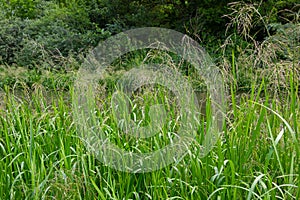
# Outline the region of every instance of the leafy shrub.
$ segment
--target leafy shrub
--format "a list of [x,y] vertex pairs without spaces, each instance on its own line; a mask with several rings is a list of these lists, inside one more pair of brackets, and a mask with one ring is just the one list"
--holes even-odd
[[37,6],[40,2],[40,0],[11,0],[7,1],[1,0],[0,3],[0,9],[2,6],[2,9],[1,9],[5,14],[5,16],[9,18],[12,17],[18,17],[23,19],[30,18],[30,19],[34,18],[38,15],[39,11],[40,10],[36,9]]
[[26,26],[28,26],[28,21],[23,21],[17,18],[13,20],[11,19],[5,19],[0,21],[0,28],[1,26],[0,33],[0,60],[1,64],[7,63],[9,65],[15,62],[15,52],[17,52],[21,50],[21,44],[24,38],[24,37],[23,33]]
[[15,64],[21,66],[33,67],[44,63],[50,61],[55,64],[60,65],[60,58],[67,57],[72,54],[79,55],[85,52],[90,48],[97,45],[100,40],[104,39],[110,35],[109,32],[105,31],[89,21],[88,17],[83,10],[77,9],[73,10],[69,10],[52,5],[47,11],[45,11],[43,16],[38,19],[31,19],[23,20],[20,18],[0,19],[0,24],[1,28],[0,33],[0,64],[6,64],[10,65]]

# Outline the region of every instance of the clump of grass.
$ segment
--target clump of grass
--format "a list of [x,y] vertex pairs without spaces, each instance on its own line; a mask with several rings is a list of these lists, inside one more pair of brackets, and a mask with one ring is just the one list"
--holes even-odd
[[[0,164],[1,176],[0,194],[3,199],[10,199],[31,198],[35,199],[62,198],[73,199],[79,198],[88,199],[92,198],[107,199],[164,199],[173,198],[196,199],[239,199],[243,198],[272,199],[278,198],[289,199],[297,199],[299,195],[299,129],[299,100],[297,92],[292,80],[287,96],[279,102],[272,94],[265,90],[266,85],[263,81],[257,87],[257,83],[252,83],[251,94],[241,97],[240,101],[235,103],[228,114],[227,125],[224,129],[224,134],[212,151],[206,157],[199,159],[200,146],[195,144],[191,146],[186,157],[180,162],[157,171],[141,174],[132,174],[113,170],[100,162],[91,154],[86,149],[82,140],[78,137],[73,120],[71,103],[62,98],[63,93],[50,100],[46,98],[42,88],[36,88],[36,92],[30,93],[26,92],[18,97],[7,88],[5,95],[4,106],[0,111],[0,150],[1,157]],[[103,106],[99,114],[102,126],[109,131],[111,137],[119,137],[119,130],[112,118],[109,105]],[[140,144],[139,148],[148,149],[148,143]],[[121,146],[126,139],[114,141]],[[204,131],[205,127],[200,125],[199,134]],[[147,95],[149,91],[141,94]],[[233,93],[232,99],[236,98]]]
[[[230,6],[232,13],[226,16],[231,20],[227,27],[227,30],[233,29],[234,30],[232,34],[228,36],[221,48],[223,52],[223,58],[220,62],[220,66],[224,66],[225,70],[231,72],[227,75],[231,77],[229,82],[234,82],[238,90],[243,91],[250,91],[252,81],[261,82],[263,78],[270,91],[276,92],[289,90],[289,74],[292,73],[294,77],[294,84],[296,84],[300,76],[298,68],[299,68],[299,55],[300,42],[298,36],[300,34],[299,17],[297,17],[299,13],[286,10],[282,11],[294,17],[294,21],[289,21],[287,20],[285,24],[279,24],[270,23],[268,16],[261,16],[259,9],[260,5],[250,4],[243,2],[235,2],[230,4]],[[265,31],[267,36],[261,40],[255,40],[257,32],[253,32],[257,24],[263,24],[264,29],[260,31]]]

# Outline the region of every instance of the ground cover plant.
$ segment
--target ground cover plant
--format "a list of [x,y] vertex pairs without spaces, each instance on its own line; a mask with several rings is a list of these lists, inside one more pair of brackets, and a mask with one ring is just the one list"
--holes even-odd
[[[55,56],[56,60],[50,59],[29,67],[21,67],[12,62],[0,66],[0,199],[196,199],[300,199],[300,107],[299,88],[300,70],[299,12],[285,11],[291,14],[286,19],[290,21],[284,24],[268,22],[266,16],[261,16],[257,6],[240,2],[230,4],[227,9],[233,11],[229,17],[228,31],[223,44],[218,47],[219,56],[215,60],[226,79],[227,97],[227,110],[222,135],[207,156],[200,158],[201,147],[196,143],[191,145],[185,157],[179,162],[149,173],[130,173],[117,171],[101,163],[86,147],[77,130],[72,102],[74,95],[74,84],[77,70],[80,66],[80,59],[62,55]],[[201,143],[210,120],[211,110],[205,84],[190,65],[174,55],[167,52],[145,51],[136,51],[117,60],[99,83],[95,100],[95,110],[99,125],[115,144],[126,150],[148,152],[166,145],[175,137],[172,133],[179,127],[178,106],[173,94],[162,86],[144,87],[134,93],[131,99],[132,110],[131,117],[141,127],[148,124],[151,115],[150,106],[158,102],[163,103],[167,111],[167,122],[160,133],[148,140],[143,140],[130,137],[122,132],[114,119],[111,102],[118,78],[133,66],[150,62],[166,64],[179,70],[185,78],[190,80],[195,90],[201,94],[199,100],[204,101],[202,113],[198,117],[199,123],[196,140]],[[266,37],[259,42],[253,28],[256,24],[265,27],[268,32]],[[67,5],[69,1],[59,1],[61,6]],[[127,20],[132,24],[135,19],[127,16]],[[35,15],[32,10],[29,18]],[[43,49],[39,49],[45,53],[50,53]],[[207,96],[207,101],[202,99]]]

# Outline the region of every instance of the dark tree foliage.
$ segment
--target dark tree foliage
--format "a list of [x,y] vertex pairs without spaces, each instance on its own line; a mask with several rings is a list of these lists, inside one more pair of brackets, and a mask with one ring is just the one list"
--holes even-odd
[[[133,28],[150,26],[170,28],[188,34],[209,48],[213,48],[219,45],[226,37],[225,30],[229,19],[224,16],[231,12],[228,5],[233,0],[121,0],[13,0],[0,0],[0,22],[1,26],[0,35],[0,64],[10,64],[15,63],[19,65],[32,65],[40,62],[41,58],[38,47],[51,53],[50,55],[58,55],[66,56],[71,53],[76,55],[83,52],[96,45],[99,41],[108,37],[109,35]],[[287,9],[292,10],[300,9],[296,5],[296,0],[279,1],[275,0],[262,1],[260,0],[251,0],[244,2],[258,4],[261,15],[266,17],[266,23],[284,23],[291,17],[280,11]],[[253,26],[251,31],[258,41],[266,37],[266,27],[263,23],[258,23]],[[33,49],[36,54],[32,57],[28,56]],[[32,49],[32,43],[37,47]]]

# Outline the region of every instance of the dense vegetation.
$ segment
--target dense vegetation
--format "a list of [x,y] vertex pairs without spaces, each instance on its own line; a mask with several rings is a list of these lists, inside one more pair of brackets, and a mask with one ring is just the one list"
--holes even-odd
[[[254,0],[241,2],[210,0],[30,0],[0,0],[0,199],[260,199],[300,199],[300,108],[299,91],[300,69],[300,27],[299,23],[300,7],[296,0],[279,1],[275,0],[265,1]],[[208,52],[224,75],[228,91],[226,120],[221,137],[211,152],[205,158],[199,158],[199,145],[192,146],[183,160],[178,163],[150,173],[134,174],[116,171],[102,164],[85,147],[82,140],[78,137],[72,107],[72,100],[77,72],[87,53],[102,41],[125,30],[146,26],[165,27],[185,33],[201,44]],[[116,61],[99,85],[96,101],[99,124],[118,146],[131,145],[132,149],[143,151],[150,148],[148,143],[140,139],[136,141],[123,136],[112,116],[110,103],[116,80],[127,70],[142,63],[162,61],[166,64],[179,68],[186,78],[190,80],[195,90],[205,92],[205,85],[192,66],[170,53],[144,50],[125,55]],[[147,92],[143,91],[134,95],[142,102],[131,100],[137,117],[141,117],[142,103],[147,108],[157,98],[164,98],[153,91]],[[172,139],[168,134],[170,130],[166,128],[162,133],[163,137],[153,137],[154,147]],[[176,105],[168,104],[168,100],[164,103],[170,107],[171,120],[167,124],[176,124]],[[201,138],[205,133],[205,124],[209,124],[209,118],[201,118],[198,133]],[[210,107],[207,103],[206,113],[210,113]]]
[[[277,32],[281,28],[280,24],[286,24],[295,18],[290,12],[297,12],[296,0],[282,1],[252,1],[247,8],[241,4],[231,3],[233,1],[220,1],[212,0],[202,1],[198,0],[186,1],[179,0],[165,1],[142,0],[134,1],[116,0],[68,1],[16,0],[7,1],[1,0],[0,5],[1,12],[0,19],[1,28],[0,33],[0,64],[5,64],[36,68],[47,67],[51,68],[55,67],[63,68],[57,64],[62,57],[73,56],[77,57],[81,53],[85,52],[92,47],[96,46],[98,42],[112,35],[131,28],[156,26],[174,29],[181,32],[186,33],[199,41],[211,52],[220,56],[219,47],[229,35],[237,31],[250,33],[254,40],[261,41]],[[227,30],[226,25],[235,17],[247,20],[238,22],[245,27],[239,27],[235,24]],[[250,43],[238,37],[239,43],[245,42]]]

